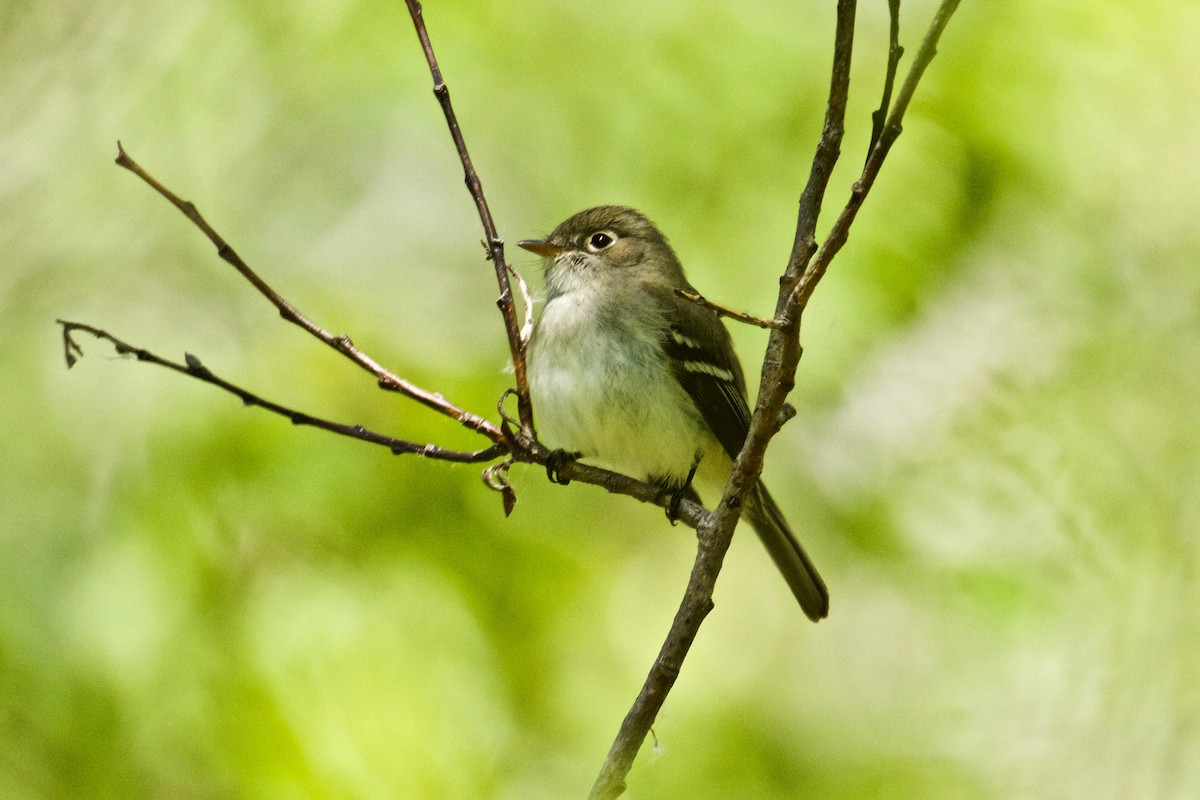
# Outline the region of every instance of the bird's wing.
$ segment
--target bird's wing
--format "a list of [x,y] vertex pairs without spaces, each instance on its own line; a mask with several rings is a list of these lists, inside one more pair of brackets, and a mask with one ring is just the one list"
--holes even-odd
[[645,288],[663,309],[669,322],[663,336],[663,345],[675,377],[691,398],[730,458],[734,458],[742,448],[748,433],[751,414],[746,396],[744,378],[727,329],[715,312],[676,296],[670,287],[653,285]]

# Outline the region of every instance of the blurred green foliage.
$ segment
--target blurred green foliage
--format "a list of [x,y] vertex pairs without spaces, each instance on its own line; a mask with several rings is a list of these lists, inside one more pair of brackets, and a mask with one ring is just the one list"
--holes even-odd
[[[479,444],[451,423],[378,391],[359,372],[278,319],[174,209],[112,163],[117,138],[152,172],[198,206],[249,262],[308,313],[410,378],[486,415],[508,382],[493,279],[477,242],[481,233],[401,2],[43,3],[0,1],[0,300],[7,425],[0,493],[0,796],[7,798],[555,798],[583,796],[663,636],[691,564],[691,536],[651,510],[587,487],[551,488],[536,468],[513,472],[521,503],[510,520],[473,469],[393,456],[240,408],[235,399],[86,342],[87,358],[67,373],[54,317],[87,320],[170,357],[193,351],[217,373],[309,412],[457,447]],[[710,618],[631,778],[630,798],[1109,798],[1200,796],[1200,457],[1200,182],[1200,7],[1191,3],[963,2],[847,248],[809,308],[794,420],[769,455],[767,479],[823,569],[834,596],[830,620],[809,626],[751,537],[736,540]],[[618,3],[429,3],[425,13],[488,196],[508,241],[543,233],[573,211],[607,201],[639,206],[671,235],[695,283],[714,299],[762,313],[771,306],[824,106],[833,3]],[[861,162],[885,56],[886,10],[877,2],[861,7],[849,131],[828,204],[838,208]],[[931,2],[905,3],[903,33],[911,53]],[[760,331],[735,330],[745,361],[762,350]],[[537,284],[537,260],[513,250],[512,260]]]

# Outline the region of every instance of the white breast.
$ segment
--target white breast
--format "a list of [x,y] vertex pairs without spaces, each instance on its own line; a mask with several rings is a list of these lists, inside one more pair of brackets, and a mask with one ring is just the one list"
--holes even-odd
[[[537,427],[541,440],[550,447],[583,453],[589,461],[643,479],[650,477],[683,480],[707,444],[706,430],[698,412],[671,372],[659,340],[666,323],[650,298],[632,298],[635,307],[607,307],[596,291],[581,288],[552,298],[544,308],[529,354],[529,373]],[[655,320],[655,326],[629,326],[628,319]]]

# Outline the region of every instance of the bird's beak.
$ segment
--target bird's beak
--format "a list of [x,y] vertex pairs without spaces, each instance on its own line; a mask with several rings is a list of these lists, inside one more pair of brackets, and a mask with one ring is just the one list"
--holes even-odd
[[566,248],[552,243],[545,240],[522,240],[517,242],[517,246],[543,257],[551,258],[563,252]]

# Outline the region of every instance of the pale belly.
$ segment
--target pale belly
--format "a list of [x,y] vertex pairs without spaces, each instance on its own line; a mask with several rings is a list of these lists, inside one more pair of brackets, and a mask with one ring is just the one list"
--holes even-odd
[[[641,341],[621,330],[609,332],[597,325],[569,324],[576,315],[559,313],[570,309],[549,304],[539,324],[541,329],[530,352],[530,383],[539,438],[548,446],[582,453],[586,461],[642,479],[651,478],[682,482],[712,440],[691,400],[672,375],[656,340]],[[554,347],[544,346],[542,339],[552,339]],[[547,327],[553,327],[554,337],[545,336]]]

